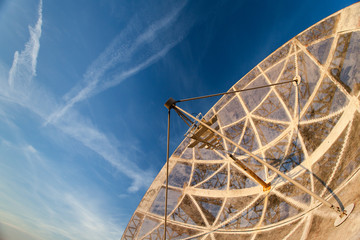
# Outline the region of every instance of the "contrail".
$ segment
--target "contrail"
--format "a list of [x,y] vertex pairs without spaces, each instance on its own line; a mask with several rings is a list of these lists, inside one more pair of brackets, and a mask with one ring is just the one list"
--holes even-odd
[[55,121],[63,116],[73,105],[105,90],[110,87],[115,86],[127,78],[142,70],[155,62],[165,55],[169,50],[182,40],[182,34],[188,30],[181,32],[180,36],[176,34],[171,34],[171,39],[164,42],[161,49],[157,49],[135,66],[130,66],[119,75],[115,76],[109,83],[105,82],[100,86],[100,82],[105,73],[118,64],[134,61],[133,60],[134,55],[144,49],[145,45],[159,40],[159,33],[167,29],[171,29],[168,31],[173,31],[170,27],[174,21],[178,18],[182,9],[186,6],[187,2],[183,1],[181,5],[159,20],[154,22],[139,35],[134,39],[127,37],[133,35],[136,23],[132,21],[125,30],[120,33],[99,57],[94,62],[86,72],[84,76],[84,81],[86,85],[76,92],[74,97],[68,97],[73,91],[69,94],[66,95],[68,99],[65,105],[50,115],[47,119],[44,125]]

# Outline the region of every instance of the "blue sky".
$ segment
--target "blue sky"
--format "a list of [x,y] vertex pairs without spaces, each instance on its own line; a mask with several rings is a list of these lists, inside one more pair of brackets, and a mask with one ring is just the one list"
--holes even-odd
[[[306,0],[297,2],[291,1],[167,1],[65,0],[61,1],[43,0],[0,0],[0,239],[119,239],[130,218],[148,187],[166,160],[166,134],[167,112],[163,105],[170,96],[177,99],[225,91],[264,58],[301,31],[338,10],[350,5],[355,1],[320,1]],[[179,118],[173,117],[171,133],[171,151],[181,142],[186,128]],[[205,112],[217,99],[181,104],[192,113]]]

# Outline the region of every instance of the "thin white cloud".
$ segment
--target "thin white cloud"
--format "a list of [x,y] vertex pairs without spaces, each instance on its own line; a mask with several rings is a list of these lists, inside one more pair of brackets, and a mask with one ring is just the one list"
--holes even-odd
[[[180,5],[175,8],[167,15],[159,20],[155,21],[151,24],[139,35],[134,34],[138,27],[135,19],[129,23],[125,30],[120,33],[105,50],[94,62],[89,68],[84,76],[85,86],[79,89],[79,87],[71,90],[65,97],[66,101],[65,105],[54,112],[47,118],[45,125],[55,121],[60,118],[75,104],[118,84],[124,80],[144,69],[166,55],[166,53],[180,42],[191,26],[186,26],[186,28],[176,34],[170,33],[170,39],[162,40],[160,34],[166,30],[172,32],[171,26],[179,16],[182,10],[186,5],[187,1],[182,1]],[[161,48],[155,49],[146,57],[142,56],[140,62],[134,65],[138,60],[134,56],[140,52],[143,52],[149,47],[146,45],[156,41],[160,41]],[[121,64],[119,67],[124,68],[130,61],[130,65],[109,81],[102,84],[100,82],[104,79],[104,75],[115,66]]]
[[152,180],[154,176],[154,172],[141,170],[137,165],[127,159],[125,155],[120,153],[114,145],[110,141],[108,137],[93,126],[91,122],[81,116],[71,109],[71,110],[64,115],[60,120],[55,123],[55,126],[62,130],[66,134],[77,140],[98,154],[119,171],[126,176],[133,180],[132,185],[127,189],[131,192],[138,191],[142,187],[148,187],[148,185]]
[[178,39],[175,43],[170,43],[165,46],[158,52],[139,64],[115,76],[109,81],[105,82],[102,85],[99,89],[97,89],[95,93],[99,93],[111,87],[115,86],[119,84],[124,80],[128,78],[149,66],[163,57],[167,54],[169,50],[170,50],[179,43],[182,39]]
[[[53,109],[57,109],[58,101],[35,81],[31,81],[36,75],[37,58],[39,53],[42,22],[42,0],[40,0],[38,11],[38,19],[34,27],[29,27],[30,37],[23,50],[14,53],[14,60],[6,78],[0,79],[0,98],[7,107],[11,106],[15,103],[32,111],[45,121],[51,122],[57,129],[79,142],[96,153],[119,172],[133,181],[127,192],[134,192],[149,185],[154,177],[154,172],[144,170],[128,159],[126,154],[120,150],[116,144],[87,118],[70,107],[74,104],[110,87],[114,86],[159,60],[181,41],[191,25],[187,26],[178,36],[174,31],[168,39],[162,39],[159,35],[171,28],[172,24],[179,16],[186,3],[184,2],[162,19],[155,21],[139,35],[135,32],[131,32],[134,26],[130,24],[127,30],[122,32],[104,52],[89,68],[84,77],[84,86],[76,89],[68,94],[68,100],[65,105],[52,115],[50,114]],[[27,175],[22,176],[18,181],[32,180],[28,184],[34,184],[31,188],[25,189],[23,199],[33,198],[34,202],[32,206],[13,202],[13,209],[19,209],[16,216],[9,214],[18,220],[13,223],[25,218],[29,219],[30,227],[38,226],[43,229],[40,233],[50,232],[72,239],[112,239],[121,234],[122,230],[112,221],[104,221],[109,217],[93,204],[84,205],[87,199],[81,196],[68,186],[64,186],[64,180],[60,175],[53,181],[46,181],[37,173],[52,175],[56,172],[49,167],[39,151],[30,143],[26,143],[18,150],[26,156],[30,167],[26,171]],[[16,182],[0,183],[0,188],[4,188],[3,193],[16,189]],[[4,196],[9,205],[19,194],[13,191],[13,195]],[[103,81],[105,76],[111,70],[114,74],[107,81]],[[114,67],[118,68],[119,64],[124,67],[118,72],[112,71]],[[129,30],[134,37],[122,42],[128,35]],[[40,204],[42,208],[41,212],[34,211]],[[151,49],[150,45],[154,46],[157,41],[158,45]],[[45,222],[47,218],[54,221]],[[44,199],[43,192],[47,192]],[[142,53],[149,49],[150,52]],[[8,112],[2,112],[5,116]],[[31,220],[28,216],[34,216]],[[68,220],[64,223],[64,217]],[[7,120],[12,123],[11,119]]]
[[[67,184],[60,171],[50,164],[48,159],[44,158],[39,150],[35,148],[33,143],[22,142],[21,146],[17,147],[12,143],[0,138],[3,147],[23,155],[27,167],[19,168],[19,176],[14,180],[9,173],[1,177],[6,180],[0,183],[1,194],[4,204],[8,206],[7,211],[0,212],[1,216],[6,216],[5,220],[11,224],[20,225],[22,229],[47,239],[60,236],[70,239],[114,239],[120,236],[123,230],[119,223],[119,219],[112,219],[100,206],[107,203],[100,193],[89,200],[85,191],[83,195]],[[30,37],[23,50],[15,52],[13,61],[10,69],[0,68],[0,99],[2,108],[0,112],[3,123],[18,129],[12,132],[16,140],[22,140],[21,131],[14,120],[17,116],[11,116],[8,109],[13,108],[14,103],[28,109],[45,121],[49,117],[51,110],[56,108],[58,104],[55,98],[35,81],[31,81],[36,75],[36,69],[40,47],[40,40],[42,28],[42,0],[40,0],[37,23],[33,27],[29,27]],[[127,188],[128,192],[134,192],[146,187],[150,184],[154,176],[153,171],[146,171],[138,167],[134,162],[127,159],[127,154],[119,150],[118,146],[109,137],[94,126],[90,119],[80,114],[74,109],[67,109],[57,121],[53,121],[52,125],[99,155],[117,171],[131,180],[131,185]],[[131,57],[144,45],[154,40],[159,32],[168,27],[176,18],[183,7],[183,4],[179,8],[163,19],[155,22],[148,29],[138,36],[130,51],[123,51],[118,47],[119,41],[110,46],[86,73],[86,87],[82,89],[71,98],[75,103],[93,94],[100,80],[107,71],[124,60],[124,56]],[[168,42],[164,46],[112,78],[104,89],[118,83],[128,77],[143,69],[162,57],[177,43],[176,39]],[[53,138],[62,137],[59,130]],[[100,205],[90,202],[95,199],[100,201]],[[118,51],[116,56],[112,58],[108,55],[114,54],[114,50]],[[8,71],[8,75],[3,74],[4,70]],[[21,199],[26,199],[26,205]]]
[[12,87],[13,87],[13,83],[15,78],[16,78],[17,69],[19,56],[19,52],[17,50],[14,54],[14,57],[11,69],[10,68],[9,75],[8,84]]
[[42,0],[40,0],[38,8],[38,19],[36,25],[33,27],[29,25],[30,40],[26,43],[25,48],[20,54],[18,51],[15,52],[13,61],[12,66],[9,72],[9,76],[8,83],[12,88],[16,79],[23,79],[29,82],[36,74],[37,57],[40,47],[40,41],[42,25]]
[[[12,66],[9,72],[9,80],[6,85],[1,80],[0,93],[0,99],[20,105],[31,110],[45,120],[47,119],[53,109],[57,108],[57,102],[54,97],[34,82],[28,81],[35,77],[37,57],[39,51],[42,21],[42,1],[40,1],[38,12],[39,16],[35,27],[29,27],[30,31],[30,40],[25,44],[25,48],[20,54],[16,51]],[[131,192],[137,191],[143,187],[148,187],[154,176],[154,172],[141,170],[137,165],[127,159],[126,154],[120,152],[108,137],[92,124],[91,120],[79,114],[76,110],[71,109],[58,121],[53,123],[53,125],[67,135],[75,139],[99,155],[118,171],[133,181],[127,190]],[[98,67],[104,67],[99,62]]]
[[[2,208],[0,212],[1,220],[7,224],[17,226],[19,230],[25,233],[33,235],[35,239],[56,239],[60,236],[70,239],[115,239],[119,237],[123,230],[117,221],[121,220],[114,218],[114,214],[108,214],[103,206],[107,204],[106,200],[102,197],[102,193],[93,188],[91,192],[94,194],[90,199],[88,192],[77,189],[74,184],[64,180],[62,174],[58,166],[53,166],[51,161],[43,157],[41,153],[32,146],[26,143],[18,145],[10,142],[7,146],[7,151],[23,154],[25,159],[20,164],[24,167],[19,167],[17,174],[23,177],[18,177],[12,178],[13,173],[1,168],[2,181],[0,181],[0,196],[2,200]],[[35,159],[42,163],[36,165],[36,173],[30,168],[26,166]],[[33,179],[34,176],[39,179]]]

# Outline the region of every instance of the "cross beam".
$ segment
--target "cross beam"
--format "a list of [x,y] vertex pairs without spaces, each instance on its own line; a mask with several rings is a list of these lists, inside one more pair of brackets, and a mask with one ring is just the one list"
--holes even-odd
[[[202,125],[199,125],[194,132],[190,137],[194,140],[188,147],[193,148],[201,143],[200,148],[206,147],[210,149],[224,150],[224,148],[219,141],[218,137],[215,132],[207,128]],[[271,183],[267,183],[264,181],[253,171],[244,163],[231,154],[228,153],[228,155],[234,162],[238,166],[258,183],[263,187],[263,192],[267,191],[271,189]],[[212,126],[217,120],[216,115],[209,120],[210,121],[200,120],[209,126]],[[219,128],[217,127],[214,129],[216,130]]]
[[210,126],[198,119],[197,119],[189,113],[184,110],[180,108],[174,103],[171,106],[171,107],[183,113],[189,117],[196,121],[203,126],[212,131],[244,152],[251,157],[252,157],[260,163],[275,172],[282,177],[306,193],[312,196],[323,204],[336,212],[342,218],[343,216],[347,216],[347,214],[345,210],[341,210],[341,208],[340,207],[336,207],[332,204],[316,194],[305,187],[288,176],[273,166],[246,149],[233,141],[218,131],[217,131]]

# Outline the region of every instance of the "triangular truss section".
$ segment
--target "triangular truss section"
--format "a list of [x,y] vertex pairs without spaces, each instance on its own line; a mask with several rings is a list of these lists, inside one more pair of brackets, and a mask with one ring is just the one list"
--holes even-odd
[[[343,130],[342,133],[331,146],[316,163],[312,166],[312,170],[314,175],[314,186],[315,190],[319,195],[323,195],[326,191],[328,194],[331,190],[329,185],[334,179],[334,175],[338,170],[339,165],[342,155],[344,155],[345,139],[347,132],[348,134],[348,127]],[[323,179],[328,179],[327,182],[324,182]]]
[[209,225],[213,225],[216,219],[223,204],[223,199],[219,198],[205,197],[198,197],[196,196],[194,197],[202,212],[204,214]]
[[[191,236],[196,235],[200,232],[197,230],[195,230],[191,228],[187,228],[183,226],[179,226],[174,224],[169,223],[167,227],[167,239],[183,239]],[[146,236],[143,240],[148,240],[163,239],[164,233],[164,225],[161,225],[161,226],[153,230],[150,234]]]
[[303,211],[301,209],[296,207],[285,201],[281,198],[274,194],[269,195],[267,201],[268,203],[266,209],[265,216],[263,224],[266,225],[277,223],[284,220],[285,219],[292,217],[298,214]]
[[186,148],[185,150],[180,157],[181,158],[185,160],[192,160],[193,158],[193,149],[189,148]]
[[189,144],[191,140],[191,138],[187,137],[181,142],[181,143],[178,148],[174,151],[173,156],[176,157],[174,156],[179,157],[181,155],[182,155],[186,148]]
[[170,218],[171,219],[178,222],[183,222],[183,223],[195,225],[200,226],[204,226],[206,225],[204,220],[201,215],[196,206],[192,200],[188,195],[185,195],[182,201],[179,206],[173,213]]
[[230,178],[229,189],[240,189],[249,188],[253,187],[258,186],[258,182],[257,184],[251,177],[249,177],[246,175],[236,167],[232,165],[230,165]]
[[[300,240],[330,238],[339,228],[333,228],[333,218],[326,210],[332,211],[329,204],[338,207],[339,200],[346,207],[350,201],[356,202],[359,191],[356,184],[360,167],[360,117],[359,108],[360,104],[359,89],[360,29],[358,18],[360,2],[327,18],[304,31],[286,43],[259,64],[230,88],[228,92],[210,95],[222,97],[204,116],[194,117],[181,108],[180,103],[196,99],[169,100],[165,105],[169,111],[176,111],[190,127],[183,141],[169,158],[169,165],[165,165],[149,188],[128,224],[121,239],[165,239],[179,239],[218,240],[236,239],[247,240],[264,239]],[[353,214],[346,221],[358,220],[357,214]],[[166,188],[168,189],[167,212],[165,217]],[[342,238],[348,237],[349,231]]]
[[196,164],[194,170],[191,182],[191,186],[197,185],[202,182],[208,178],[221,168],[224,165],[220,164]]
[[303,121],[326,117],[338,111],[346,104],[348,100],[345,94],[327,77],[326,77],[321,83],[311,103],[308,107],[302,118]]
[[[240,140],[244,133],[245,129],[245,123],[246,123],[245,119],[240,121],[230,126],[223,128],[223,131],[225,135],[226,136],[233,140],[235,143],[239,143]],[[237,147],[230,143],[231,142],[226,142],[226,150],[231,153],[234,153]]]
[[340,13],[336,15],[331,17],[317,24],[296,37],[303,45],[307,46],[314,42],[323,38],[326,38],[334,34],[338,22],[340,17]]
[[[287,135],[277,142],[271,147],[266,150],[265,153],[265,158],[267,162],[278,169],[279,169],[286,155],[286,152],[289,145],[289,134],[287,134]],[[268,176],[275,174],[271,169],[268,169]]]
[[203,183],[199,186],[199,188],[206,189],[213,189],[222,190],[226,190],[227,184],[228,175],[228,171],[226,165],[212,177],[207,181]]
[[288,115],[276,94],[272,91],[268,96],[264,102],[253,112],[254,115],[273,120],[284,121],[288,121],[290,120]]
[[157,220],[153,219],[149,217],[146,217],[144,220],[140,230],[137,236],[139,238],[141,238],[147,234],[161,223]]
[[316,43],[307,47],[307,49],[317,60],[320,64],[325,64],[326,61],[329,55],[329,54],[334,38],[329,38],[322,41]]
[[360,39],[360,35],[359,31],[354,31],[352,32],[345,32],[339,36],[333,57],[329,67],[329,71],[332,76],[350,93],[351,93],[356,84],[359,84],[359,68],[360,50],[359,43]]
[[[161,216],[165,216],[165,187],[162,187],[158,193],[151,206],[149,211],[154,214]],[[178,201],[181,195],[181,192],[177,190],[173,189],[169,189],[168,192],[168,213],[169,213],[178,205]]]
[[[241,92],[240,97],[241,95],[242,100],[245,104],[245,105],[249,112],[251,112],[254,108],[258,106],[259,104],[268,93],[270,90],[270,88],[259,88],[251,91],[247,91]],[[268,83],[263,75],[261,75],[245,88],[247,89],[254,88],[268,85]]]
[[225,222],[229,222],[232,218],[237,216],[246,211],[254,206],[260,197],[261,196],[255,195],[250,195],[252,196],[235,197],[226,199],[226,201],[222,210],[220,214],[218,222],[214,225],[225,225]]
[[252,81],[258,76],[261,74],[260,69],[259,71],[258,67],[256,67],[253,69],[248,73],[234,85],[235,90],[238,90],[243,89]]
[[294,133],[289,144],[287,152],[285,156],[280,165],[279,171],[280,169],[280,171],[285,173],[290,171],[299,165],[303,162],[305,158],[305,154],[301,143],[299,137],[297,133]]
[[190,164],[186,163],[178,162],[173,169],[168,179],[169,183],[169,185],[177,187],[183,187],[185,183],[186,185],[188,184],[191,173],[192,167]]
[[[136,237],[137,233],[142,225],[142,223],[141,225],[144,216],[143,215],[139,213],[135,213],[131,219],[127,228],[125,232],[124,231],[123,239],[129,240],[127,239],[133,239]],[[150,229],[151,230],[152,228],[150,227],[147,231]]]
[[265,74],[271,82],[272,83],[273,83],[277,82],[280,75],[283,69],[285,64],[285,60],[282,60],[282,61],[278,63],[266,71]]
[[[295,106],[295,102],[297,91],[297,87],[293,84],[283,84],[285,85],[281,85],[275,86],[276,91],[278,92],[281,97],[281,98],[290,114],[292,117],[294,114]],[[290,56],[292,57],[289,57],[284,70],[281,77],[279,78],[278,83],[290,81],[294,79],[296,75],[295,60],[295,56]]]
[[270,121],[260,120],[253,118],[254,125],[256,126],[256,129],[261,141],[262,145],[266,145],[272,141],[280,135],[288,128],[288,124],[283,124],[271,122]]
[[265,175],[264,166],[252,157],[248,157],[244,159],[241,159],[241,161],[245,163],[245,165],[251,169],[257,176],[263,179],[265,178]]
[[[256,135],[254,130],[249,121],[247,121],[246,128],[244,132],[243,136],[240,142],[240,146],[251,152],[254,151],[259,148],[259,144],[256,138]],[[242,152],[241,149],[240,152]]]
[[299,100],[300,108],[302,109],[306,103],[308,101],[314,90],[316,85],[320,78],[320,70],[318,65],[309,58],[304,52],[300,52],[298,55],[298,69],[301,79],[301,83],[299,86]]
[[260,66],[264,71],[271,66],[275,65],[277,63],[283,59],[288,56],[291,46],[291,44],[289,43],[283,46],[268,57],[261,63],[259,64]]
[[220,122],[221,126],[225,126],[233,123],[243,118],[246,114],[246,113],[237,97],[234,97],[231,101],[220,110],[217,115]]
[[[288,201],[288,202],[292,202],[294,206],[298,205],[298,208],[305,207],[309,206],[311,203],[311,196],[298,189],[298,188],[291,183],[285,183],[275,189],[277,193],[282,195],[284,199]],[[311,178],[312,173],[308,171],[303,171],[299,176],[295,177],[295,180],[310,190],[311,190],[312,185]]]
[[260,223],[261,218],[264,208],[264,202],[265,204],[264,198],[260,197],[256,202],[249,207],[245,209],[232,220],[224,225],[222,228],[229,229],[248,228],[252,228],[256,226]]
[[340,118],[341,114],[325,119],[321,119],[318,121],[305,124],[301,124],[299,127],[300,132],[305,145],[308,152],[311,153],[318,147],[329,134],[336,124]]
[[292,238],[293,230],[298,228],[302,223],[301,220],[297,220],[297,221],[292,222],[285,226],[274,228],[276,229],[270,229],[266,231],[264,231],[258,232],[255,239],[258,240],[280,239],[301,239],[299,238]]

